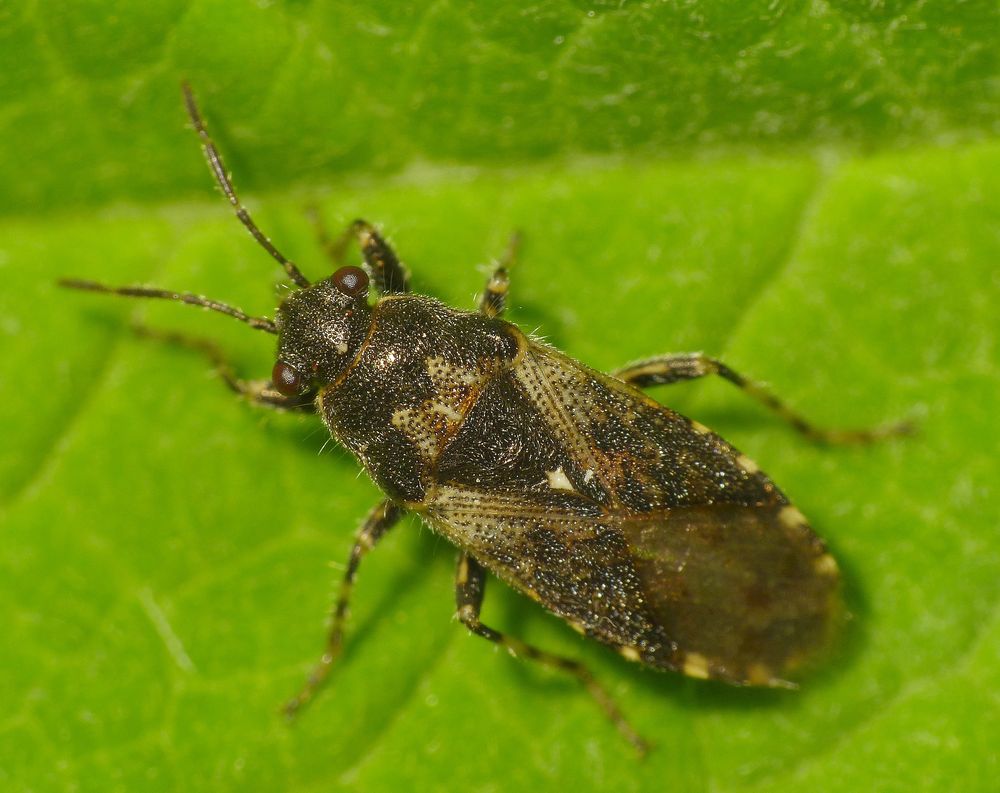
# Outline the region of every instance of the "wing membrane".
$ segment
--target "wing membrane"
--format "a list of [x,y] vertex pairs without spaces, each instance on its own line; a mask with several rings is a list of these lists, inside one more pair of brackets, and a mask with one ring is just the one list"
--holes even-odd
[[493,378],[438,461],[438,484],[428,496],[425,518],[503,579],[595,637],[653,665],[732,682],[775,685],[826,642],[837,611],[839,578],[835,563],[801,516],[767,477],[719,437],[611,377],[593,371],[547,347],[532,344],[521,366]]

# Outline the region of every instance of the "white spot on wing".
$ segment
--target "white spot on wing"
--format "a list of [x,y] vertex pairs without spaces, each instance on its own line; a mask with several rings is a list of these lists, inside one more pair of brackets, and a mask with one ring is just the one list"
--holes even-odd
[[817,573],[827,576],[834,577],[839,574],[839,569],[836,560],[828,553],[824,553],[815,560],[814,567]]
[[706,435],[711,434],[711,430],[709,430],[706,426],[695,420],[691,420],[690,425],[695,432],[699,434]]
[[807,526],[807,522],[804,516],[798,509],[790,505],[786,505],[781,510],[778,516],[780,521],[786,528],[793,529],[803,529]]
[[760,470],[757,463],[742,453],[736,458],[737,465],[748,474],[755,474]]
[[546,474],[548,480],[548,484],[551,489],[558,490],[567,490],[572,492],[576,490],[569,479],[564,472],[561,466],[552,471],[547,471]]
[[691,652],[685,655],[684,662],[682,667],[684,674],[694,678],[705,679],[709,678],[709,671],[708,660],[700,654]]
[[640,653],[634,647],[628,646],[619,647],[619,654],[626,659],[635,662],[639,662],[641,659]]

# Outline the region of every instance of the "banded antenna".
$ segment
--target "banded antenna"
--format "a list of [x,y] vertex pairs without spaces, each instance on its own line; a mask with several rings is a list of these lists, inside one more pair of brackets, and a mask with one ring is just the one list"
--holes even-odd
[[245,323],[255,329],[277,335],[278,331],[274,321],[268,318],[251,316],[239,309],[224,303],[202,296],[188,292],[178,292],[163,288],[136,286],[126,286],[116,287],[84,279],[62,278],[57,280],[58,286],[86,291],[98,292],[134,298],[143,298],[166,299],[200,307],[227,315]]
[[[254,238],[282,266],[295,285],[304,288],[311,284],[292,261],[286,258],[259,229],[239,199],[228,175],[221,157],[205,126],[189,83],[183,82],[182,87],[186,108],[194,128],[201,140],[205,157],[216,180],[234,210],[236,215]],[[277,335],[278,331],[275,322],[269,318],[251,316],[236,307],[196,294],[156,287],[136,286],[112,286],[84,279],[64,278],[58,281],[58,285],[69,288],[135,298],[166,299],[200,307],[230,316],[256,329]]]

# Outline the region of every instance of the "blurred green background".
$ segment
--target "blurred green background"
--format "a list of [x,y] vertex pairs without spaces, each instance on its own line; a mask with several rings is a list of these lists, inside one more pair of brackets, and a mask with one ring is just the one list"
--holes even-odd
[[[224,2],[220,0],[43,3],[18,0],[0,5],[0,352],[0,788],[13,791],[446,790],[988,790],[1000,775],[1000,547],[997,495],[1000,167],[997,3],[763,1],[462,3]],[[763,465],[810,518],[846,568],[853,620],[836,654],[796,692],[752,692],[643,671],[590,643],[491,581],[484,620],[588,663],[657,750],[642,763],[573,684],[499,654],[451,620],[453,548],[409,520],[361,568],[346,652],[319,700],[291,727],[276,714],[321,651],[325,611],[357,524],[378,493],[314,419],[262,413],[232,399],[197,355],[130,334],[130,320],[219,339],[245,376],[267,376],[273,341],[228,320],[174,306],[130,303],[56,290],[58,275],[189,288],[263,314],[273,311],[280,272],[232,218],[213,186],[181,107],[179,80],[191,80],[236,181],[262,226],[310,276],[327,272],[304,211],[316,203],[333,229],[360,215],[380,224],[414,272],[415,288],[468,307],[512,229],[524,230],[525,251],[514,275],[511,318],[600,369],[659,352],[702,349],[761,380],[820,423],[856,426],[913,415],[920,435],[866,449],[822,449],[804,442],[724,384],[705,382],[656,391],[657,397],[719,430]]]

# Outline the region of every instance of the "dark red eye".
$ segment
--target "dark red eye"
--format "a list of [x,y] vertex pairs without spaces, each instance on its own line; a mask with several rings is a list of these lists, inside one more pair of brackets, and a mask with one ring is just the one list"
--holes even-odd
[[355,266],[346,266],[340,268],[333,274],[332,278],[333,282],[339,291],[350,297],[358,297],[368,292],[369,279],[367,274],[362,268]]
[[300,372],[289,364],[279,359],[274,366],[272,372],[272,383],[275,389],[285,396],[296,396],[302,391],[302,376]]

